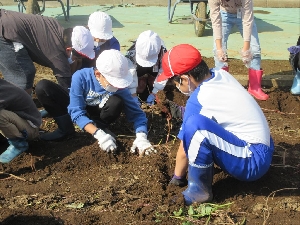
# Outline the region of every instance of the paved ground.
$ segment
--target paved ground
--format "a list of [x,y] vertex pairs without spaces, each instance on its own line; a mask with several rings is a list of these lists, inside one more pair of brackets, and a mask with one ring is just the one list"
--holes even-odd
[[[81,0],[69,0],[70,4],[73,5],[90,5],[111,4],[116,4],[114,5],[123,4],[127,4],[144,5],[161,6],[167,6],[169,1],[170,0],[153,0],[149,1],[141,0],[89,0],[85,1]],[[285,8],[295,8],[295,7],[299,8],[300,6],[300,1],[298,0],[283,0],[285,1],[279,0],[254,0],[254,6],[257,7],[264,7]],[[15,1],[13,0],[0,0],[1,5],[11,5]],[[60,4],[55,0],[45,0],[47,1],[47,5],[53,5],[57,6]],[[178,0],[171,0],[171,3],[173,4]],[[67,0],[61,0],[66,4]],[[40,1],[42,0],[37,0]]]
[[[46,9],[43,15],[47,16],[56,17],[64,27],[70,27],[76,25],[87,25],[88,15],[95,11],[104,11],[112,17],[113,21],[113,30],[115,35],[121,43],[121,51],[125,52],[127,48],[131,45],[131,41],[136,39],[142,31],[150,29],[158,33],[163,40],[168,48],[181,43],[188,43],[193,45],[199,49],[204,56],[212,57],[212,29],[208,22],[204,35],[198,38],[194,33],[194,27],[190,12],[189,4],[182,3],[177,6],[175,11],[172,24],[168,23],[168,8],[165,6],[141,6],[124,4],[122,5],[97,5],[87,6],[71,5],[69,21],[65,21],[63,15],[61,7],[48,7],[46,4]],[[255,7],[255,17],[262,49],[262,59],[285,60],[288,58],[288,53],[287,48],[296,44],[297,37],[300,35],[300,29],[299,25],[300,17],[300,8],[265,8]],[[242,38],[236,29],[230,37],[228,44],[228,52],[230,57],[239,58],[239,50],[242,46]],[[18,10],[17,4],[12,1],[13,5],[6,6],[1,7],[12,10]]]
[[[135,40],[138,35],[144,30],[151,29],[158,33],[165,43],[168,48],[181,43],[188,43],[193,45],[198,48],[206,56],[212,56],[212,29],[208,23],[203,37],[197,37],[194,33],[194,26],[190,14],[189,4],[182,4],[178,5],[175,11],[172,24],[168,23],[168,12],[167,7],[151,6],[144,7],[128,6],[107,5],[79,6],[72,5],[70,9],[70,19],[67,23],[63,18],[61,7],[53,8],[47,7],[43,15],[55,17],[60,21],[63,26],[68,27],[76,25],[86,25],[90,13],[98,10],[107,12],[113,18],[113,29],[115,35],[121,43],[123,52],[130,45],[130,41]],[[288,56],[287,48],[295,44],[300,32],[299,22],[300,20],[299,8],[261,8],[255,7],[255,16],[260,38],[263,59],[280,59],[285,60]],[[230,57],[238,58],[240,49],[243,41],[239,33],[236,30],[230,37],[228,44],[228,52]],[[2,6],[6,9],[17,10],[17,3],[11,6]]]

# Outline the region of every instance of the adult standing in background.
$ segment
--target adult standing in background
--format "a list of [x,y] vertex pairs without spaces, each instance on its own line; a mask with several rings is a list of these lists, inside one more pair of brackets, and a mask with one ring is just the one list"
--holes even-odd
[[248,70],[249,81],[248,92],[256,98],[260,100],[267,100],[269,96],[262,91],[261,86],[263,71],[261,67],[261,50],[258,35],[256,24],[254,20],[253,9],[253,0],[208,0],[210,11],[210,15],[212,23],[214,40],[214,56],[216,68],[222,68],[228,72],[229,68],[227,62],[227,41],[233,27],[236,25],[240,32],[244,40],[243,46],[240,52],[242,60]]

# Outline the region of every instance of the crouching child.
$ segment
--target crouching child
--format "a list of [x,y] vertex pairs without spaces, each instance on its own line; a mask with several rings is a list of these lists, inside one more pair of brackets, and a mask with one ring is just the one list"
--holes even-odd
[[242,181],[253,181],[262,177],[268,170],[271,164],[274,146],[267,121],[261,109],[255,100],[233,76],[223,69],[216,69],[210,70],[197,49],[190,45],[186,44],[182,44],[174,47],[165,54],[162,61],[163,73],[159,75],[158,81],[172,78],[177,88],[184,94],[189,96],[186,105],[183,117],[183,122],[178,137],[182,141],[177,152],[174,175],[170,183],[180,186],[184,185],[186,173],[188,169],[188,187],[183,193],[186,205],[189,205],[195,202],[199,203],[212,201],[213,195],[212,190],[213,172],[214,164],[218,165],[221,169],[235,178]]
[[123,110],[128,121],[133,123],[136,134],[136,138],[130,151],[135,152],[137,148],[140,154],[149,154],[156,151],[147,138],[147,119],[145,114],[135,102],[128,88],[133,79],[129,72],[127,59],[117,50],[111,49],[102,52],[96,61],[96,68],[85,68],[76,72],[73,76],[70,91],[70,103],[68,107],[68,111],[71,116],[73,122],[77,124],[80,128],[93,135],[98,141],[99,147],[106,152],[115,152],[117,148],[115,136],[107,129],[109,125],[118,119]]
[[29,149],[27,140],[31,140],[35,138],[39,135],[39,128],[42,122],[41,115],[31,97],[26,91],[0,78],[0,133],[8,140],[9,146],[0,156],[0,163],[8,163],[23,152]]

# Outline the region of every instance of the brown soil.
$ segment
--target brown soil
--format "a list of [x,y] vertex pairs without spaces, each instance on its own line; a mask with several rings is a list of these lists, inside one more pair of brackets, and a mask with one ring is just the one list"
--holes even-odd
[[[3,169],[0,175],[0,224],[11,225],[55,224],[74,225],[119,224],[182,224],[183,221],[170,217],[183,206],[181,192],[186,188],[172,187],[168,186],[175,164],[175,157],[179,141],[175,138],[180,126],[180,121],[170,120],[172,127],[168,125],[165,115],[158,112],[155,108],[145,108],[149,122],[149,140],[156,146],[158,153],[150,156],[140,157],[129,152],[135,135],[132,130],[132,125],[127,123],[123,116],[109,128],[118,136],[118,152],[114,155],[106,153],[100,150],[94,138],[90,135],[79,130],[75,136],[59,142],[45,142],[38,140],[30,142],[30,149],[7,165],[2,165]],[[245,218],[245,224],[299,224],[300,218],[300,168],[299,164],[300,112],[299,98],[290,94],[288,90],[268,90],[270,100],[258,102],[266,116],[276,145],[272,165],[268,173],[257,181],[249,183],[238,181],[221,171],[217,169],[214,178],[213,190],[214,194],[213,203],[219,204],[232,203],[230,209],[214,214],[210,220],[210,224],[241,224]],[[266,74],[291,74],[291,68],[288,61],[270,61],[264,60],[263,65]],[[184,106],[186,98],[171,86],[167,86],[164,94],[171,99]],[[246,74],[247,70],[238,61],[232,59],[230,63],[230,70],[232,74]],[[37,66],[37,72],[36,81],[44,77],[55,80],[48,68]],[[51,131],[56,127],[51,118],[44,118],[43,128]],[[7,143],[0,143],[0,152],[5,151]],[[206,218],[194,224],[204,224]],[[207,59],[208,64],[212,67],[212,59]]]

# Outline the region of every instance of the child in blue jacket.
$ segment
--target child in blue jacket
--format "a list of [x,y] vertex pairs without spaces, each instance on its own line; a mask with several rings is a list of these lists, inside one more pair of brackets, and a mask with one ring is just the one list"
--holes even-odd
[[115,137],[107,132],[107,127],[119,117],[123,110],[128,121],[133,123],[136,134],[136,138],[131,149],[133,153],[137,148],[140,154],[144,153],[147,155],[155,151],[147,138],[147,119],[144,113],[135,102],[128,88],[132,81],[132,76],[128,71],[128,63],[126,58],[117,50],[112,49],[106,50],[100,55],[96,61],[96,68],[87,68],[77,71],[73,76],[70,91],[70,103],[68,107],[68,111],[71,116],[73,122],[77,124],[82,129],[91,134],[98,140],[99,146],[102,150],[109,152],[113,152],[117,149]]

